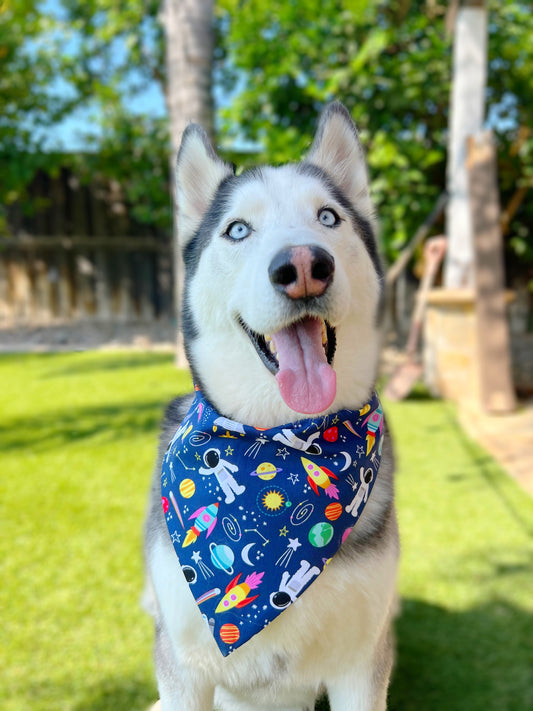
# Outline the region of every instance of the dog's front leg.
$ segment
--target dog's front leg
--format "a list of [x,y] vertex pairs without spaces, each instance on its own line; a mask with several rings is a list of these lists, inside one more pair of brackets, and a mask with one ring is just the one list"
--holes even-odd
[[386,711],[387,684],[377,686],[373,679],[372,670],[357,670],[353,669],[344,677],[336,679],[327,685],[330,707],[331,711]]
[[213,711],[214,699],[214,686],[196,671],[177,666],[170,642],[164,630],[160,628],[156,630],[155,655],[155,663],[160,699],[160,706],[156,711]]
[[367,661],[356,663],[341,676],[328,681],[327,688],[331,711],[385,711],[387,706],[387,694],[390,674],[392,669],[394,653],[390,632],[381,641],[372,660],[372,655]]

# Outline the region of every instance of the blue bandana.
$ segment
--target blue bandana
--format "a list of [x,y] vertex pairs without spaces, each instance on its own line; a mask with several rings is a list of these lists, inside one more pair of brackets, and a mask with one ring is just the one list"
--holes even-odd
[[377,393],[361,410],[342,410],[336,413],[265,430],[244,425],[221,416],[198,390],[190,409],[169,445],[162,464],[162,502],[169,534],[190,589],[223,655],[227,655],[258,633],[299,597],[320,574],[346,538],[360,517],[375,482],[381,459],[383,414]]

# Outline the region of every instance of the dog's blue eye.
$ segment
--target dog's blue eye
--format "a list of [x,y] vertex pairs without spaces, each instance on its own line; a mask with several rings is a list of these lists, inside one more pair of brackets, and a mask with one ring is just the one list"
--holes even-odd
[[247,238],[251,234],[252,230],[250,226],[246,223],[242,221],[235,221],[230,224],[225,233],[225,235],[229,237],[234,240],[241,240]]
[[317,217],[320,223],[325,226],[330,227],[334,227],[338,225],[341,221],[338,215],[333,209],[329,208],[322,208],[318,213]]

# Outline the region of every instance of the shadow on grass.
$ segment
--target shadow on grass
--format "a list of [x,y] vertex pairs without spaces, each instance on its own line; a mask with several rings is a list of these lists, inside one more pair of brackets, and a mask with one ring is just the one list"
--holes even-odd
[[90,681],[82,678],[72,677],[68,682],[53,685],[49,682],[28,680],[19,698],[28,700],[19,705],[10,707],[30,710],[34,708],[50,710],[68,709],[72,711],[148,711],[158,698],[156,682],[145,673],[141,673],[138,678],[132,677],[103,678],[99,684],[93,677]]
[[[533,635],[533,617],[524,610],[497,601],[463,612],[455,612],[421,601],[407,599],[402,602],[402,612],[396,624],[397,658],[389,695],[388,711],[524,711],[533,708],[533,688],[530,682],[530,672],[533,662],[533,653],[530,641]],[[328,711],[329,705],[324,698],[316,704],[316,711]]]
[[524,710],[530,708],[533,701],[529,673],[533,659],[530,642],[533,631],[533,618],[525,611],[512,606],[505,602],[493,601],[483,606],[462,612],[451,612],[440,607],[416,600],[403,600],[401,615],[397,622],[397,664],[391,688],[389,711],[418,711],[425,708],[434,711],[483,711]]
[[[533,708],[533,691],[530,680],[533,651],[530,643],[533,633],[532,615],[505,602],[494,601],[466,612],[451,612],[441,607],[408,598],[402,602],[402,612],[396,624],[397,642],[397,660],[389,696],[388,711],[526,711]],[[143,673],[139,678],[107,678],[97,684],[79,679],[72,679],[72,687],[63,689],[63,695],[75,700],[71,708],[76,711],[146,711],[157,698],[156,684]],[[40,687],[32,689],[31,696],[36,699],[51,696],[57,699],[58,691]],[[316,711],[329,711],[327,699],[323,698],[316,703]]]
[[168,403],[156,400],[133,404],[129,401],[123,404],[71,407],[67,409],[54,411],[43,416],[4,418],[0,427],[0,440],[2,444],[2,451],[30,450],[34,452],[46,452],[59,447],[96,437],[104,437],[106,441],[118,441],[128,438],[135,438],[145,432],[157,432],[166,407]]
[[98,688],[87,688],[85,697],[74,707],[74,711],[147,711],[154,704],[158,697],[155,682],[151,683],[145,680],[127,679],[108,679]]
[[87,359],[84,353],[76,354],[70,354],[68,365],[55,366],[42,376],[47,379],[60,378],[76,375],[83,375],[105,371],[112,372],[126,369],[156,367],[167,364],[172,363],[173,354],[164,352],[129,353],[127,352],[121,353],[118,359],[116,353],[111,352],[107,354],[98,353],[98,358]]

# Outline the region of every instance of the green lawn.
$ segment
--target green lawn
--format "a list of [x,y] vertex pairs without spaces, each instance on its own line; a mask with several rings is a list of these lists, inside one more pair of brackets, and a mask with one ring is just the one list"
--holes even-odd
[[[141,532],[147,491],[156,450],[158,423],[167,400],[189,388],[189,377],[174,370],[170,354],[91,353],[0,357],[1,584],[0,589],[1,628],[0,708],[7,711],[142,711],[156,698],[151,655],[152,625],[139,606],[142,584]],[[390,709],[400,711],[525,711],[533,707],[531,672],[533,665],[533,594],[531,579],[533,503],[458,426],[451,406],[422,397],[386,407],[396,440],[399,463],[398,502],[403,549],[400,582],[402,609],[397,625],[398,662],[392,686]]]

